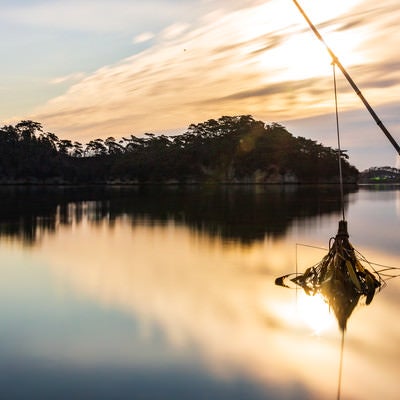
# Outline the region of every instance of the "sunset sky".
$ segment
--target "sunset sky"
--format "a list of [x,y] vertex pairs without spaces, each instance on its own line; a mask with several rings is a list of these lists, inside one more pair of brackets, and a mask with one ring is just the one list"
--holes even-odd
[[[0,124],[15,123],[22,119],[31,119],[43,123],[45,131],[52,131],[60,137],[86,142],[99,137],[141,135],[145,132],[172,134],[183,133],[188,125],[224,115],[250,114],[266,123],[277,122],[283,124],[294,135],[310,138],[336,148],[336,133],[331,60],[325,49],[315,37],[291,0],[71,0],[0,0],[0,103]],[[337,55],[395,139],[400,142],[400,18],[400,2],[394,0],[298,0],[313,22],[317,25],[328,44]],[[338,70],[339,104],[342,147],[349,150],[350,161],[361,170],[370,166],[390,165],[400,167],[395,151]]]

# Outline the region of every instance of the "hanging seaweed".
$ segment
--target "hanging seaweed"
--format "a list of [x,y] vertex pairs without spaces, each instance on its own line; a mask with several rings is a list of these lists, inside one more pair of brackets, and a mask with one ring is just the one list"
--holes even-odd
[[[330,240],[330,244],[328,252],[319,263],[306,269],[304,273],[300,274],[290,274],[279,277],[275,280],[276,284],[281,286],[288,287],[288,281],[292,282],[302,288],[307,295],[312,295],[321,294],[324,299],[333,311],[342,332],[346,329],[348,319],[361,299],[365,299],[365,304],[370,304],[374,297],[376,291],[381,289],[384,285],[384,281],[378,272],[373,269],[372,273],[368,268],[373,268],[354,248],[349,241],[349,236],[347,230],[347,222],[342,219],[339,223],[339,227],[337,235]],[[368,267],[364,264],[369,264]]]

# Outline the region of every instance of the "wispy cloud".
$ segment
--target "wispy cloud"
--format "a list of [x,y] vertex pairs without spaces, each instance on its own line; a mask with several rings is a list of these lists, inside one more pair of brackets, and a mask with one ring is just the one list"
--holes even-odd
[[188,30],[189,26],[189,24],[181,23],[176,23],[174,24],[169,26],[163,30],[162,34],[162,38],[166,40],[171,40],[176,38],[183,34],[184,32]]
[[133,42],[133,43],[137,44],[138,43],[143,43],[148,41],[154,38],[155,36],[155,34],[151,32],[144,32],[134,37]]
[[149,23],[154,26],[163,25],[176,16],[185,13],[191,16],[191,1],[182,4],[174,1],[153,0],[139,1],[115,0],[111,2],[107,0],[56,0],[51,2],[45,1],[33,2],[21,5],[17,3],[2,8],[0,19],[22,24],[45,28],[68,30],[95,31],[103,32],[132,30],[133,26],[142,31]]
[[157,27],[161,29],[171,24],[171,21],[190,21],[211,10],[222,10],[226,12],[263,2],[259,0],[187,0],[183,1],[177,0],[110,0],[36,0],[34,1],[12,2],[0,2],[0,21],[19,24],[47,29],[90,32],[133,31],[143,31],[151,27]]
[[78,81],[84,78],[85,74],[81,72],[76,72],[78,73],[73,73],[68,75],[57,77],[50,80],[50,84],[56,85],[68,82],[71,82]]

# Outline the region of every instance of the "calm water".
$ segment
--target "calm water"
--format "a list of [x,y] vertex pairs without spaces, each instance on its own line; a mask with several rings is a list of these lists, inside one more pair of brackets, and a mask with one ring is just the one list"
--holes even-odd
[[[325,304],[295,291],[274,286],[275,277],[313,264],[323,257],[324,251],[301,244],[327,248],[330,237],[335,235],[340,212],[337,187],[282,187],[176,188],[114,189],[0,188],[0,399],[247,399],[335,399],[339,361],[340,333]],[[369,306],[359,306],[349,320],[345,343],[342,388],[342,399],[398,399],[400,391],[400,321],[398,317],[400,302],[400,282],[399,278],[390,281]],[[351,243],[371,262],[400,267],[399,229],[400,225],[400,188],[366,188],[346,190],[346,210]]]

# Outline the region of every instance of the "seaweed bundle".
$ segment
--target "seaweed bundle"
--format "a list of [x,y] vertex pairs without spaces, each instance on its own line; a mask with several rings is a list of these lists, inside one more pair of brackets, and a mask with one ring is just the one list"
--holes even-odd
[[274,281],[277,285],[288,287],[287,280],[289,280],[302,288],[307,295],[312,295],[321,294],[324,299],[333,311],[338,322],[339,326],[342,331],[346,330],[347,321],[360,300],[364,298],[367,305],[371,303],[377,290],[382,289],[384,282],[377,271],[371,272],[365,265],[367,262],[354,248],[349,241],[349,236],[347,230],[347,222],[342,219],[339,223],[339,227],[337,235],[330,240],[330,244],[328,252],[319,263],[306,269],[304,273],[300,274],[290,274],[279,277]]

